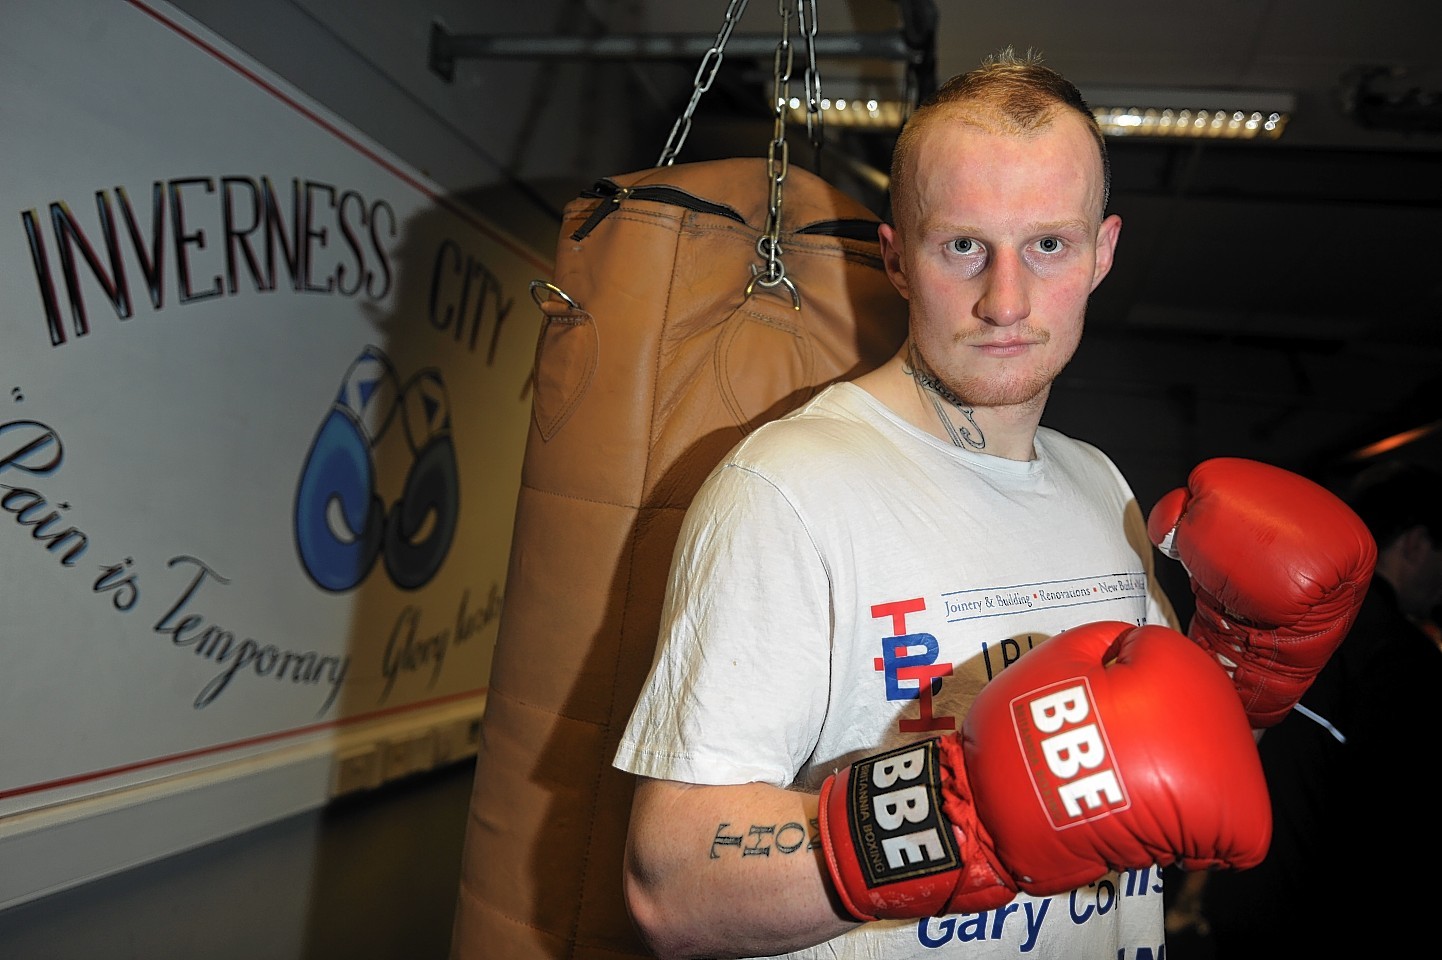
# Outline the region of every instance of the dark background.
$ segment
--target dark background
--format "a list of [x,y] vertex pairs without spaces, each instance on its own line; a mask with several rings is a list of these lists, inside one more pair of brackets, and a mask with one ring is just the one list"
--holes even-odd
[[[1442,5],[1428,0],[1358,4],[1351,0],[1078,4],[1061,0],[1008,4],[820,0],[817,5],[817,68],[823,97],[905,98],[907,75],[921,88],[969,68],[1000,46],[1033,47],[1076,82],[1095,107],[1111,89],[1254,92],[1291,95],[1296,111],[1280,140],[1110,139],[1114,176],[1112,208],[1124,221],[1116,266],[1093,297],[1083,349],[1056,387],[1045,422],[1103,446],[1131,478],[1144,509],[1206,456],[1233,455],[1267,460],[1339,487],[1365,462],[1359,450],[1403,430],[1422,429],[1421,438],[1389,455],[1442,460],[1436,427],[1442,420],[1442,279],[1435,236],[1442,194]],[[506,76],[535,78],[515,91],[535,116],[545,113],[564,71],[585,71],[596,85],[622,83],[632,109],[614,110],[575,134],[597,144],[632,144],[619,163],[627,170],[653,166],[692,93],[700,55],[652,56],[660,41],[715,41],[728,4],[641,2],[623,5],[565,4],[550,29],[493,24],[473,34],[494,45],[488,53],[455,61],[453,81],[488,88]],[[735,155],[765,155],[773,133],[770,94],[782,19],[776,3],[757,1],[736,21],[710,88],[701,94],[679,162]],[[828,124],[819,167],[825,177],[885,215],[884,175],[895,130],[862,133]],[[532,178],[526,152],[518,146],[503,166],[539,209],[558,209],[587,178]],[[867,50],[890,41],[914,60],[830,55],[846,41]],[[807,46],[793,17],[792,94],[803,96]],[[513,58],[497,53],[523,40],[573,44],[570,50]],[[816,167],[803,127],[789,129],[790,163]],[[614,59],[596,55],[605,42],[637,44],[632,56]]]

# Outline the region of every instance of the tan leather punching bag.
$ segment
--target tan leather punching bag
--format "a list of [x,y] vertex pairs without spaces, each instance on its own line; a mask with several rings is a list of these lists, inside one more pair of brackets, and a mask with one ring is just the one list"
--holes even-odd
[[630,922],[621,893],[622,859],[634,779],[610,766],[616,745],[652,660],[666,575],[681,518],[702,480],[725,453],[753,427],[793,409],[830,381],[857,376],[892,356],[905,337],[905,304],[883,274],[871,211],[805,170],[792,167],[784,182],[780,236],[785,275],[795,289],[751,283],[767,218],[770,180],[763,157],[680,164],[609,178],[565,208],[551,292],[540,302],[545,318],[536,353],[532,421],[526,448],[502,613],[480,739],[452,948],[455,960],[610,959],[647,956]]

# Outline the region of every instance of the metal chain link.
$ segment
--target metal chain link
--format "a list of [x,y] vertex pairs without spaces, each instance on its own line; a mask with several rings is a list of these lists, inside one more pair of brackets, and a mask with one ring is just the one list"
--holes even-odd
[[656,164],[659,167],[672,165],[691,129],[693,114],[701,96],[708,90],[713,82],[724,56],[724,48],[736,24],[744,13],[748,0],[730,0],[723,23],[712,46],[704,55],[693,80],[693,90],[689,101],[670,132],[667,142]]
[[784,265],[781,260],[780,231],[783,187],[789,164],[789,149],[785,134],[786,114],[789,106],[791,73],[793,65],[793,49],[790,39],[791,0],[778,0],[778,10],[781,20],[781,35],[773,57],[773,138],[768,146],[767,169],[769,184],[768,213],[764,233],[757,241],[757,250],[765,267],[756,274],[754,282],[768,288],[786,282]]
[[[773,92],[774,133],[768,152],[767,166],[770,185],[767,223],[764,234],[758,239],[757,250],[764,267],[752,267],[753,279],[745,290],[748,297],[756,285],[768,288],[785,285],[795,309],[801,309],[800,294],[792,281],[786,276],[780,239],[783,188],[789,165],[789,150],[785,135],[786,117],[790,101],[790,83],[793,64],[793,50],[790,41],[790,11],[787,0],[778,0],[778,9],[781,19],[781,37],[774,57]],[[808,60],[805,77],[808,133],[819,155],[822,132],[820,117],[821,95],[819,75],[815,65],[815,44],[816,20],[814,0],[795,0],[799,29],[807,38]]]
[[807,96],[807,130],[818,173],[824,142],[824,122],[821,107],[822,96],[819,72],[816,63],[815,39],[817,30],[815,0],[797,0],[798,18],[802,33],[806,38],[808,56],[805,78],[805,85]]
[[[753,278],[744,293],[749,297],[757,285],[767,288],[786,286],[796,310],[802,306],[799,292],[785,274],[780,238],[783,187],[789,167],[789,149],[786,138],[786,118],[790,100],[790,86],[794,53],[790,38],[791,0],[778,0],[778,10],[781,20],[781,34],[773,60],[773,138],[768,146],[767,165],[769,184],[768,213],[764,234],[757,240],[757,251],[764,266],[752,266]],[[724,56],[725,45],[745,9],[747,0],[730,0],[721,28],[712,46],[703,57],[694,78],[690,100],[673,127],[656,166],[672,166],[691,128],[693,113],[701,97],[711,86]],[[799,31],[806,39],[807,63],[804,77],[807,108],[807,129],[818,167],[824,142],[824,129],[821,110],[821,86],[816,62],[815,39],[817,28],[815,0],[794,0]]]

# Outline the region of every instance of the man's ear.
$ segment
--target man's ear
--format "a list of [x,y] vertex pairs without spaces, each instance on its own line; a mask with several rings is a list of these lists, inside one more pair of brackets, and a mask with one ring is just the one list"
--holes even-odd
[[881,223],[878,228],[881,254],[888,277],[903,298],[909,300],[909,288],[903,264],[902,247],[901,239],[897,231],[891,224]]
[[1114,214],[1105,218],[1099,226],[1097,237],[1094,273],[1090,289],[1094,291],[1111,269],[1122,223],[1121,218]]

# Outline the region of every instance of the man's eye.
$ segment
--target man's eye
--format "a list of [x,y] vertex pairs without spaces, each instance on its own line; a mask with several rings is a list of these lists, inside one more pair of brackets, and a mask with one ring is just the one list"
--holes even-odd
[[966,255],[973,254],[979,250],[979,245],[974,241],[968,238],[957,238],[951,241],[950,245],[954,253]]
[[1061,239],[1054,237],[1044,237],[1038,241],[1037,246],[1040,251],[1047,254],[1059,252],[1063,245]]

